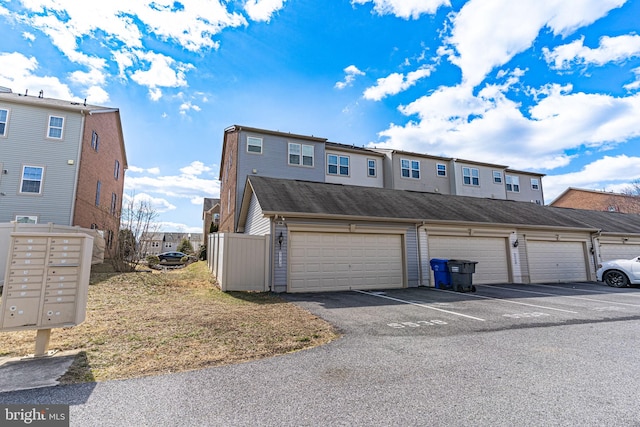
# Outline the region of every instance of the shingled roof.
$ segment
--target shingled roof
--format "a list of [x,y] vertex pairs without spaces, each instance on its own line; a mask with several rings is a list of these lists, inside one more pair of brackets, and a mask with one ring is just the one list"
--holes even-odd
[[275,215],[325,218],[330,217],[346,219],[391,220],[402,222],[456,222],[544,227],[557,227],[616,233],[640,233],[640,215],[589,211],[543,206],[532,203],[400,190],[324,183],[250,176],[247,185],[252,188],[264,214]]

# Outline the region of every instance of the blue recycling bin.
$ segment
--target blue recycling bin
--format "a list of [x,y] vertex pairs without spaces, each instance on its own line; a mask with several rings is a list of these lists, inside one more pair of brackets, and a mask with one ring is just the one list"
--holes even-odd
[[434,258],[430,260],[430,266],[434,273],[434,284],[435,288],[442,289],[452,289],[452,281],[450,272],[448,268],[448,259],[440,259]]

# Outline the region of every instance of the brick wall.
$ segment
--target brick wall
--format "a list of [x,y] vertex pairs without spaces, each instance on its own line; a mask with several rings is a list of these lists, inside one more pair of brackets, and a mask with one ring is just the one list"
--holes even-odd
[[235,232],[235,214],[237,179],[238,141],[239,131],[225,133],[225,140],[223,157],[224,161],[222,174],[220,201],[221,206],[220,211],[220,221],[219,232]]
[[[105,240],[108,244],[108,235],[110,230],[113,236],[112,246],[107,248],[107,257],[112,256],[117,244],[117,237],[120,224],[120,216],[123,196],[125,165],[124,154],[120,137],[119,124],[119,114],[115,112],[91,114],[86,116],[82,142],[79,176],[73,224],[88,228],[96,228],[105,232]],[[97,152],[92,146],[93,131],[98,134],[98,147]],[[97,181],[101,182],[99,206],[96,206]],[[111,209],[113,193],[116,193],[116,211],[112,213]],[[119,172],[117,180],[115,174],[115,165],[116,159],[119,163]]]

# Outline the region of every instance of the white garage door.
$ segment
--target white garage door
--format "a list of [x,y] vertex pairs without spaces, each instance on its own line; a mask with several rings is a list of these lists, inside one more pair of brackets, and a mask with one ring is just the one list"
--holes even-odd
[[640,256],[640,245],[621,244],[601,243],[600,249],[601,259],[605,261],[617,259],[630,259],[635,257]]
[[530,279],[532,283],[552,283],[578,281],[587,281],[587,268],[585,262],[584,243],[580,242],[536,241],[527,241],[527,249]]
[[473,284],[504,283],[509,282],[509,273],[507,252],[507,239],[496,237],[461,237],[433,236],[428,238],[428,250],[429,258],[454,259],[477,261],[472,279]]
[[290,275],[288,292],[334,291],[338,290],[399,288],[403,286],[402,236],[393,234],[326,233],[316,232],[291,232],[289,251]]

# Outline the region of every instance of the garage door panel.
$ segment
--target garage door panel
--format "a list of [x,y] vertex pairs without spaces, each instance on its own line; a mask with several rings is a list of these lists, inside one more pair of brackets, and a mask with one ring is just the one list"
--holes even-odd
[[631,259],[635,257],[640,256],[640,245],[620,244],[602,243],[600,246],[600,252],[602,261],[606,261],[618,259]]
[[428,248],[429,258],[454,259],[458,259],[476,261],[475,272],[472,277],[473,284],[505,283],[509,281],[509,274],[506,238],[496,237],[465,237],[443,236],[431,236],[428,240]]
[[527,254],[529,265],[530,282],[535,283],[549,283],[579,281],[587,281],[587,270],[583,242],[534,241],[527,241]]
[[404,283],[403,276],[402,238],[400,234],[382,235],[350,233],[334,233],[292,232],[290,236],[290,292],[333,290],[364,289],[402,287]]

